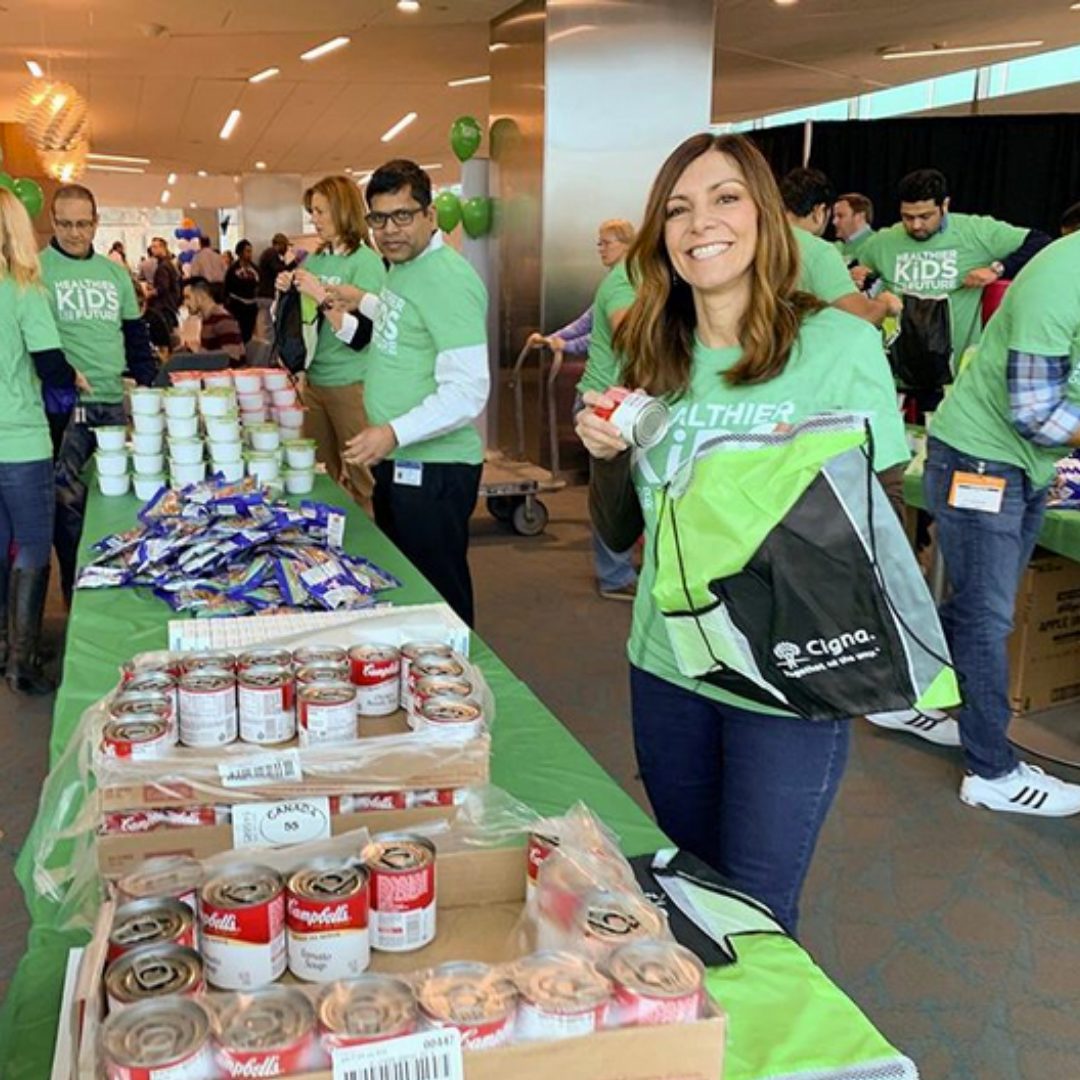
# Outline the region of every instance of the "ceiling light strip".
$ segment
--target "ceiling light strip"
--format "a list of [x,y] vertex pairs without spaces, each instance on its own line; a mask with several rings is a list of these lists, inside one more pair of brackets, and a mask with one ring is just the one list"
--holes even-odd
[[241,111],[233,108],[230,112],[219,133],[219,138],[223,140],[228,140],[234,131],[241,117]]
[[490,82],[491,78],[490,74],[476,76],[466,77],[448,81],[447,86],[453,88]]
[[301,54],[300,59],[304,61],[313,61],[348,44],[351,39],[347,36],[339,36],[321,44]]
[[418,114],[415,112],[409,112],[404,116],[381,136],[381,141],[385,143],[391,141],[417,119]]
[[973,53],[1012,50],[1040,47],[1044,44],[1044,40],[1030,40],[1011,42],[981,44],[962,46],[952,46],[912,50],[886,51],[881,54],[882,60],[910,59],[966,54]]
[[253,75],[248,78],[249,83],[257,84],[272,78],[281,73],[278,67],[269,67]]
[[88,161],[95,162],[106,162],[126,164],[145,165],[150,165],[150,159],[142,157],[91,152],[86,155]]

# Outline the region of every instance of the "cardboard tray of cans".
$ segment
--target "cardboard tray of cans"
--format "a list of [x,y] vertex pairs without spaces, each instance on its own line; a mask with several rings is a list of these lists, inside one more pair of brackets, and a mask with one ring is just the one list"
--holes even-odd
[[[662,1080],[721,1080],[726,1026],[723,1014],[707,997],[704,1017],[692,1023],[615,1028],[566,1039],[464,1051],[466,1080]],[[508,963],[528,953],[523,936],[519,932],[525,892],[525,852],[521,847],[439,853],[437,869],[438,910],[436,939],[425,948],[405,953],[371,952],[370,972],[402,975],[454,961],[477,961],[489,964]],[[100,1080],[98,1046],[106,1009],[103,980],[113,908],[111,901],[103,906],[91,943],[84,956],[70,1022],[74,1025],[74,1044],[78,1049],[72,1080]],[[330,1070],[299,1074],[307,1080],[333,1080]],[[312,998],[323,988],[310,984],[299,984]],[[288,973],[280,982],[297,984]]]

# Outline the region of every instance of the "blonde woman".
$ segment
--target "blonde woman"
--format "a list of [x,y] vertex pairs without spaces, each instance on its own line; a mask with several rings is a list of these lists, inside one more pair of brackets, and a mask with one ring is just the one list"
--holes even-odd
[[[37,249],[30,219],[20,201],[9,191],[0,187],[0,384],[5,388],[0,397],[0,653],[6,666],[6,680],[13,691],[31,694],[49,694],[55,686],[41,674],[38,652],[42,619],[47,592],[54,519],[55,496],[51,439],[42,401],[42,382],[55,386],[75,386],[75,374],[61,352],[60,340],[41,281]],[[14,548],[16,554],[10,567],[7,554]]]
[[347,308],[356,308],[365,292],[379,293],[386,274],[381,257],[369,246],[364,204],[355,183],[344,176],[327,176],[306,191],[304,201],[321,243],[316,252],[307,258],[301,268],[279,274],[275,284],[279,292],[294,283],[302,295],[311,298],[322,313],[315,352],[307,370],[303,401],[305,408],[305,435],[316,440],[318,459],[326,464],[329,475],[348,489],[360,505],[369,505],[374,485],[368,467],[342,461],[342,447],[367,426],[363,392],[367,345],[371,331],[370,320],[359,319],[360,338],[354,334],[358,321],[342,319]]

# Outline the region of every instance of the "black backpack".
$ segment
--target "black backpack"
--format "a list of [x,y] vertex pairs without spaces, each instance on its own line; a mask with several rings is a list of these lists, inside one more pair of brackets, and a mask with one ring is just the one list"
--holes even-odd
[[274,338],[269,363],[277,362],[295,376],[305,370],[308,361],[307,348],[304,334],[300,292],[294,286],[283,292],[278,294],[273,324]]
[[953,378],[951,364],[952,351],[950,309],[947,296],[937,297],[926,297],[904,294],[899,334],[888,348],[890,366],[899,385],[906,389],[918,391],[939,390],[949,385]]

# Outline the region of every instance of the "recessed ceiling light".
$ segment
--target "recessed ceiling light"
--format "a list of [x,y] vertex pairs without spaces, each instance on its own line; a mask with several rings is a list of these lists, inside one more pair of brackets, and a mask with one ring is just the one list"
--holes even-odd
[[171,193],[167,188],[161,192],[160,198],[160,202],[164,204],[169,202],[171,197]]
[[30,73],[35,78],[42,78],[44,73],[40,65],[35,60],[26,60],[26,66]]
[[397,9],[402,12],[411,14],[419,12],[421,6],[419,0],[397,0]]
[[1080,2],[1070,4],[1070,10],[1080,10]]
[[419,167],[427,171],[432,171],[441,169],[444,166],[440,163],[431,163],[427,164],[421,164]]
[[487,83],[491,81],[491,75],[480,75],[478,76],[466,77],[448,81],[447,86],[453,88],[478,84]]
[[264,161],[256,161],[254,164],[255,169],[260,170],[265,170],[267,166]]
[[177,180],[177,174],[174,172],[170,172],[167,176],[166,181],[167,185],[171,186],[175,184]]
[[241,117],[241,111],[233,108],[230,112],[219,133],[219,138],[223,140],[228,140],[235,129]]
[[103,153],[90,152],[86,156],[89,161],[107,162],[127,164],[146,165],[150,164],[150,159],[142,157],[123,155],[118,155]]
[[415,112],[410,112],[404,116],[381,136],[381,141],[385,143],[390,141],[416,120],[418,114]]
[[933,46],[929,48],[912,50],[896,50],[882,49],[880,53],[882,60],[909,59],[986,52],[1012,50],[1039,47],[1044,44],[1043,40],[1020,41],[959,46]]
[[249,77],[248,81],[251,83],[259,83],[274,77],[280,73],[280,69],[276,67],[269,67]]
[[783,7],[794,6],[799,0],[774,0],[775,5]]
[[206,178],[208,175],[207,171],[200,169],[197,174],[201,178]]
[[193,209],[197,206],[196,202],[192,201],[193,202],[189,202],[189,208]]
[[130,166],[116,165],[90,162],[86,165],[88,170],[117,173],[138,174],[145,174],[145,168]]
[[351,39],[347,36],[339,36],[321,44],[301,54],[300,59],[306,61],[311,61],[319,58],[348,44]]

